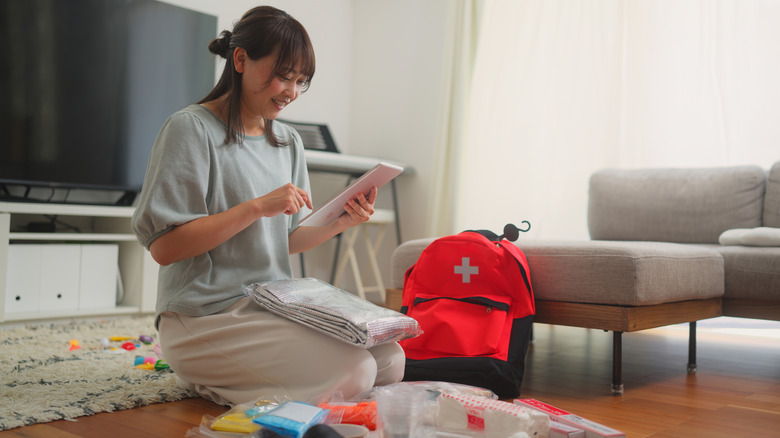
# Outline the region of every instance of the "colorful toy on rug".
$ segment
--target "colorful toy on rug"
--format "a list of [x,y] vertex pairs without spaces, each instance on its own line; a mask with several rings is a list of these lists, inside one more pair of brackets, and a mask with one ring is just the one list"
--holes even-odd
[[[102,348],[108,352],[113,353],[122,353],[126,351],[133,351],[139,349],[143,345],[149,345],[153,343],[155,339],[151,336],[142,334],[137,337],[129,336],[111,336],[107,338],[103,338],[101,341]],[[122,343],[118,345],[117,343]]]
[[[100,345],[86,345],[87,349],[92,350],[106,350],[107,352],[120,353],[137,350],[143,345],[150,345],[155,341],[152,336],[142,334],[137,337],[127,336],[112,336],[100,339]],[[81,349],[82,345],[78,339],[72,339],[67,342],[67,347],[69,351],[75,351]],[[158,345],[155,345],[153,350],[155,355],[162,358],[162,353]]]
[[[158,344],[152,345],[154,342],[154,337],[149,335],[142,334],[137,337],[127,336],[111,336],[100,340],[100,347],[91,347],[94,349],[101,349],[108,353],[118,354],[133,351],[137,354],[133,360],[133,366],[140,369],[157,371],[170,370],[170,367],[163,357],[161,349]],[[73,339],[68,344],[71,351],[81,348],[78,340]]]
[[140,365],[151,365],[152,370],[157,359],[158,358],[150,356],[146,357],[140,356],[136,356],[134,360],[134,366],[138,367]]
[[80,349],[82,347],[79,345],[79,341],[75,339],[73,339],[68,342],[69,351],[75,351]]
[[139,369],[161,371],[170,369],[170,367],[165,360],[150,356],[145,357],[141,356],[136,356],[134,360],[134,366]]
[[[133,351],[140,354],[135,356],[133,360],[133,366],[140,369],[154,371],[159,371],[170,370],[170,367],[163,357],[161,348],[158,344],[152,345],[154,342],[154,337],[149,335],[142,334],[137,337],[127,336],[111,336],[100,340],[100,345],[86,346],[91,350],[102,350],[108,353],[118,354]],[[82,348],[82,346],[78,339],[72,339],[67,342],[68,351],[76,351]]]

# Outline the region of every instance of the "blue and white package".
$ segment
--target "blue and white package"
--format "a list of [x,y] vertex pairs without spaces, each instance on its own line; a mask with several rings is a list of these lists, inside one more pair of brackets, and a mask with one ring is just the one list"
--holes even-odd
[[263,415],[252,420],[254,422],[281,435],[294,438],[301,438],[309,428],[324,421],[329,411],[312,405],[300,402],[286,402],[275,409]]

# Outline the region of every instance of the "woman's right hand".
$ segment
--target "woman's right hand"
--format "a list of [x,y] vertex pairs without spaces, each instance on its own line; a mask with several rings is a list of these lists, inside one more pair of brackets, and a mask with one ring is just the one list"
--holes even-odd
[[261,215],[265,217],[272,217],[281,214],[291,215],[299,212],[304,205],[311,209],[313,208],[311,200],[307,192],[290,183],[278,188],[267,194],[256,199],[261,204]]
[[291,184],[287,184],[263,196],[246,201],[225,211],[207,216],[201,217],[177,226],[154,241],[149,248],[153,258],[163,266],[202,254],[220,245],[240,232],[262,217],[270,217],[282,214],[295,214],[305,205],[312,209],[312,205],[309,195],[303,190]]

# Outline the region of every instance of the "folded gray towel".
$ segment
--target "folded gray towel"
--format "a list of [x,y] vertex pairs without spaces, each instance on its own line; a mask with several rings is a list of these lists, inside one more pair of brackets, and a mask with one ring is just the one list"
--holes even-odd
[[416,337],[422,333],[416,320],[400,313],[376,305],[320,280],[311,278],[281,280],[263,283],[255,283],[245,288],[244,293],[258,303],[273,313],[311,328],[355,346],[366,349],[385,343]]

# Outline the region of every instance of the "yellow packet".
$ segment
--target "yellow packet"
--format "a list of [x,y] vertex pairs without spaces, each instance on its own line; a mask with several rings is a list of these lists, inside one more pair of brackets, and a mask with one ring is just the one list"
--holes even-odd
[[252,422],[252,419],[241,412],[234,413],[227,413],[215,419],[210,428],[216,431],[240,433],[248,434],[260,429],[260,426]]

